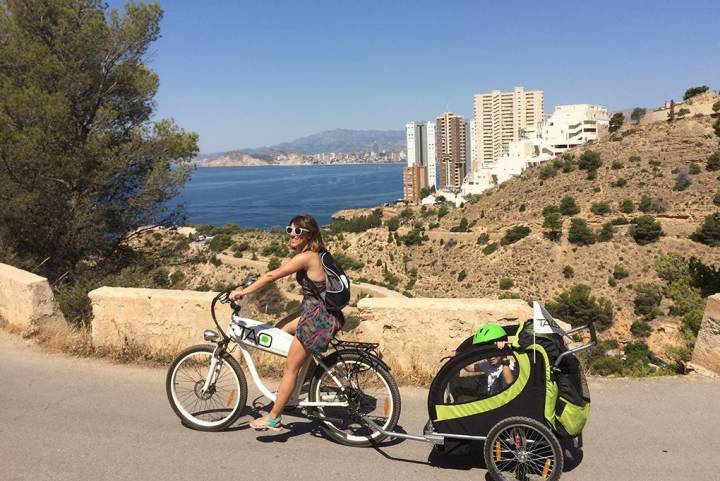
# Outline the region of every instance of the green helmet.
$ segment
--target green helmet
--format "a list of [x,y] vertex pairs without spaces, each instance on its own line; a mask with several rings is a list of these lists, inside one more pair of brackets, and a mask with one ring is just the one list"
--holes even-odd
[[487,323],[480,327],[475,333],[473,339],[473,344],[478,344],[493,341],[502,340],[507,338],[507,334],[505,330],[499,325],[491,323]]

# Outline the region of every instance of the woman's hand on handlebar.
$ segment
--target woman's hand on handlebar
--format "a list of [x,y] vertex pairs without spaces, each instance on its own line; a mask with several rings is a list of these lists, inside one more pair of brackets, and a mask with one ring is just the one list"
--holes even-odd
[[238,301],[242,299],[245,295],[242,289],[231,291],[228,297],[231,301]]

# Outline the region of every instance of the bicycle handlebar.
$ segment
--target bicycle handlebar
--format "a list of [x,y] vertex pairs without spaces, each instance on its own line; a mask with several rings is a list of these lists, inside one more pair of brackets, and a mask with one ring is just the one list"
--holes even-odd
[[[223,338],[227,339],[228,337],[224,331],[220,326],[215,313],[215,306],[218,301],[222,304],[229,304],[234,314],[240,311],[241,306],[229,297],[230,292],[240,286],[236,286],[224,290],[218,293],[213,299],[211,303],[211,316],[216,326],[223,337]],[[247,287],[253,283],[258,279],[259,275],[251,275],[242,286]]]

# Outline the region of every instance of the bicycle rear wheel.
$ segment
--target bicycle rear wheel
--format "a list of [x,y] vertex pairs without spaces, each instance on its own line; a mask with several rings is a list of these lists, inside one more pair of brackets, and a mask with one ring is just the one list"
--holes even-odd
[[342,444],[352,446],[371,446],[388,437],[361,423],[360,415],[364,414],[386,430],[393,430],[399,418],[401,405],[398,387],[392,375],[378,362],[373,362],[372,358],[358,353],[346,353],[340,352],[325,359],[327,371],[319,367],[316,371],[310,386],[309,399],[315,402],[347,402],[349,406],[326,406],[317,408],[321,427],[328,437]]
[[248,392],[247,383],[241,367],[233,357],[226,353],[222,357],[216,368],[215,380],[206,392],[201,392],[209,373],[215,347],[207,345],[197,345],[189,348],[179,354],[169,368],[166,380],[166,392],[172,408],[185,425],[201,431],[219,431],[232,425],[241,414],[245,406]]

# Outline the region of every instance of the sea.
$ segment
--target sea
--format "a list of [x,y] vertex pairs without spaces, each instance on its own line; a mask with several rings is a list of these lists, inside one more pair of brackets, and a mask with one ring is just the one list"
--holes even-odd
[[192,224],[236,224],[240,226],[267,229],[273,227],[284,227],[294,215],[309,213],[322,225],[331,223],[331,214],[342,209],[373,207],[393,202],[403,196],[402,163],[386,164],[232,167],[197,168],[178,196],[169,203],[169,207],[184,206],[187,215],[186,222]]

